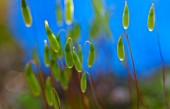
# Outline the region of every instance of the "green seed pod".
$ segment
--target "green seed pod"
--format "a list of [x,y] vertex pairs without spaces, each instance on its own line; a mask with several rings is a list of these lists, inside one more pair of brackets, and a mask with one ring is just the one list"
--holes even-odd
[[51,48],[49,48],[50,55],[52,58],[52,60],[57,60],[58,59],[58,55],[57,52],[53,51],[53,49]]
[[55,79],[55,80],[59,81],[60,79],[60,70],[56,61],[51,61],[51,70]]
[[65,8],[65,14],[66,24],[69,25],[73,22],[74,12],[74,5],[73,0],[64,0]]
[[82,65],[83,57],[82,48],[80,44],[78,46],[78,56],[80,60],[80,61]]
[[120,61],[124,61],[125,57],[125,53],[123,40],[122,37],[119,37],[119,39],[117,45],[117,54]]
[[63,56],[63,52],[62,45],[59,34],[57,37],[56,35],[57,40],[59,43],[60,48],[57,54],[58,54],[58,57],[62,58]]
[[50,45],[51,48],[56,52],[58,52],[60,48],[59,44],[55,36],[49,27],[48,22],[49,21],[45,21],[45,25],[46,33],[47,34]]
[[68,77],[66,73],[68,73],[66,71],[62,71],[61,74],[61,78],[60,79],[62,80],[60,80],[62,88],[65,90],[69,89],[68,88],[68,84],[69,82],[68,81]]
[[22,15],[26,26],[29,27],[32,25],[32,18],[30,10],[28,6],[27,5],[25,0],[21,0],[21,3]]
[[80,72],[82,71],[82,65],[78,56],[79,55],[77,55],[75,50],[73,50],[73,59],[74,65],[77,71]]
[[90,41],[90,47],[88,59],[88,66],[89,68],[92,67],[93,63],[94,65],[95,57],[95,50],[94,46]]
[[57,3],[56,6],[56,11],[57,23],[60,25],[62,25],[62,12],[61,7],[59,3]]
[[25,75],[26,81],[31,91],[35,96],[39,96],[41,92],[41,89],[37,79],[34,73],[30,63],[28,63],[25,68]]
[[155,16],[154,7],[154,3],[153,3],[150,9],[148,16],[148,28],[150,32],[153,31],[155,23]]
[[52,106],[53,104],[53,98],[54,96],[52,88],[51,79],[50,77],[47,77],[47,80],[45,82],[45,94],[46,100],[49,106]]
[[72,54],[71,45],[72,40],[69,36],[66,42],[65,51],[65,56],[66,64],[68,68],[72,68],[73,66],[73,58]]
[[61,106],[60,99],[60,98],[56,90],[54,89],[56,88],[53,88],[54,98],[54,109],[60,109],[60,104]]
[[129,19],[130,21],[129,16],[129,11],[127,1],[125,1],[124,11],[123,14],[122,18],[122,22],[124,29],[128,29],[129,23]]
[[81,89],[82,93],[85,93],[87,88],[87,80],[86,76],[87,72],[86,72],[82,74],[81,80],[81,84],[79,85],[81,85]]
[[47,67],[51,66],[50,65],[50,56],[48,47],[47,40],[44,40],[45,45],[44,50],[44,62]]

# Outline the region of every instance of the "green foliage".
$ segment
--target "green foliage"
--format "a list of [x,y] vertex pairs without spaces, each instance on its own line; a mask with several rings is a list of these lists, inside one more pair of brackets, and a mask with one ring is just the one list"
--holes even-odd
[[55,36],[49,27],[48,22],[49,21],[45,21],[45,25],[46,33],[48,37],[48,40],[50,44],[50,47],[56,52],[58,52],[60,48],[59,43],[57,40]]
[[49,106],[52,106],[53,104],[53,98],[54,96],[51,82],[51,78],[49,77],[48,76],[45,82],[45,94],[46,100]]
[[37,79],[34,73],[30,63],[28,63],[25,68],[25,75],[26,81],[31,91],[35,96],[39,96],[41,93],[41,89]]
[[152,5],[149,12],[148,17],[148,27],[149,31],[153,31],[155,24],[155,15],[154,8],[154,4],[152,4]]
[[81,81],[80,86],[81,84],[81,89],[82,93],[85,93],[87,89],[87,81],[86,74],[89,74],[86,72],[82,74]]
[[26,26],[29,27],[32,25],[32,18],[30,10],[28,6],[27,5],[25,0],[21,0],[21,5],[22,15]]
[[117,45],[117,54],[120,61],[124,61],[125,57],[125,53],[123,40],[122,37],[119,37],[119,39]]
[[129,12],[127,1],[125,1],[124,11],[123,14],[122,18],[122,22],[124,29],[128,29],[129,25],[129,19],[130,21],[129,15],[130,17]]

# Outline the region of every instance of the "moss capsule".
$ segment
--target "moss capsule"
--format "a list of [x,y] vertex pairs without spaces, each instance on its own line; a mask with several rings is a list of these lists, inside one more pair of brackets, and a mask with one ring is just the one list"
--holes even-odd
[[66,24],[69,25],[73,22],[74,10],[74,5],[73,0],[64,0],[65,8],[65,16]]
[[50,47],[54,50],[52,51],[58,52],[60,48],[59,44],[55,36],[49,27],[48,22],[49,21],[45,21],[45,25],[46,33],[48,37],[48,40],[50,44]]
[[74,65],[77,71],[80,72],[82,71],[82,65],[80,60],[78,56],[79,55],[77,55],[75,50],[73,50],[73,59]]
[[78,48],[78,56],[80,60],[80,61],[82,65],[83,58],[82,47],[79,43]]
[[95,57],[95,49],[93,44],[91,43],[90,42],[90,47],[88,59],[88,66],[89,68],[92,67],[93,63],[94,65]]
[[32,18],[30,10],[28,6],[27,5],[25,0],[21,0],[21,5],[22,15],[26,26],[29,27],[32,25]]
[[117,54],[120,61],[124,61],[125,58],[125,54],[124,45],[122,37],[120,37],[117,44]]
[[56,35],[57,40],[59,44],[60,48],[57,54],[58,54],[58,57],[61,58],[63,57],[63,52],[62,45],[59,34],[57,37]]
[[61,74],[61,78],[60,79],[62,80],[60,80],[62,88],[65,90],[69,89],[68,88],[68,82],[69,84],[67,73],[66,71],[62,71]]
[[81,84],[81,89],[82,93],[85,93],[87,88],[87,80],[86,76],[87,72],[86,72],[82,74],[81,81],[80,86]]
[[59,81],[60,79],[60,70],[58,65],[56,61],[51,61],[51,70],[55,79],[55,80]]
[[45,82],[45,94],[46,100],[49,106],[52,106],[53,104],[53,98],[54,96],[52,88],[51,79],[52,78],[48,77],[47,78]]
[[149,12],[148,17],[148,28],[150,32],[153,31],[155,23],[155,15],[154,8],[154,4],[152,4],[152,5]]
[[62,12],[61,7],[59,3],[57,3],[56,6],[56,12],[57,22],[60,26],[62,23]]
[[50,57],[49,50],[47,42],[47,40],[44,40],[45,45],[44,50],[44,62],[47,67],[51,66],[50,65]]
[[61,106],[60,99],[60,98],[55,88],[53,88],[54,98],[54,109],[60,109],[60,104]]
[[35,96],[39,96],[41,92],[41,89],[38,81],[34,73],[30,63],[28,63],[25,68],[25,75],[26,81],[31,91]]
[[125,4],[122,18],[122,22],[124,29],[128,29],[129,23],[130,18],[128,17],[130,17],[129,12],[127,1],[125,1]]
[[71,48],[71,44],[72,40],[69,36],[66,42],[65,51],[65,56],[66,64],[68,68],[72,68],[73,66],[73,57]]

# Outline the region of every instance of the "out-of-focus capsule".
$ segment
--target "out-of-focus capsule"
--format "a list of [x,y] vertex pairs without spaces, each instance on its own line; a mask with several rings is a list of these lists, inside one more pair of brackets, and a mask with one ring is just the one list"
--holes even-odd
[[25,0],[21,0],[21,5],[22,15],[26,26],[29,27],[32,25],[32,18],[30,10],[28,6],[27,5]]
[[65,51],[65,56],[66,64],[68,68],[72,68],[73,66],[73,57],[71,48],[71,44],[72,40],[69,36],[66,42]]
[[65,8],[65,16],[66,24],[68,25],[72,24],[74,17],[74,5],[73,0],[64,0]]

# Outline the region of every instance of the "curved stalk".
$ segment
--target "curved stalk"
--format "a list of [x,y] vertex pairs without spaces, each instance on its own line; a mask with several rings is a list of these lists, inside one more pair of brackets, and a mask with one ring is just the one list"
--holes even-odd
[[137,98],[137,109],[139,109],[140,105],[140,94],[138,82],[136,72],[135,63],[134,65],[134,60],[131,47],[130,42],[128,36],[128,34],[126,32],[124,33],[119,37],[121,37],[125,36],[128,44],[129,52],[130,50],[130,55],[132,63],[133,70],[134,74],[135,83]]

